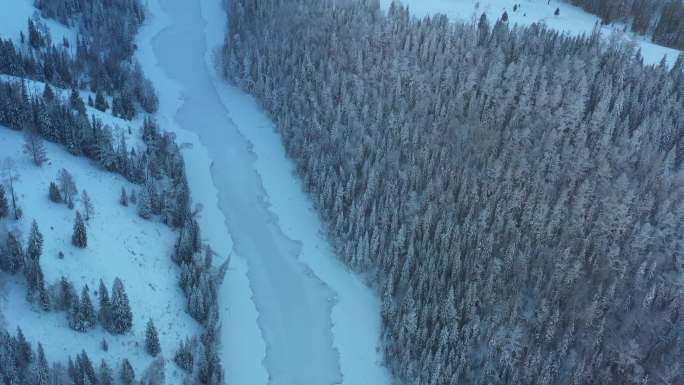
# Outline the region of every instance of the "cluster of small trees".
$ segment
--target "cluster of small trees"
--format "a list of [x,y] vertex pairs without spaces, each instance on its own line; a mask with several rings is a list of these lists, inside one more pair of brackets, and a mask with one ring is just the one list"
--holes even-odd
[[[34,350],[23,334],[22,330],[18,327],[16,337],[3,330],[0,330],[0,379],[5,384],[62,385],[113,385],[119,383],[126,385],[136,384],[136,376],[132,366],[126,358],[122,360],[116,374],[103,359],[97,368],[84,350],[73,359],[69,357],[66,367],[59,363],[49,364],[41,344]],[[148,373],[144,378],[146,384],[161,385],[159,381],[148,381],[152,376]]]
[[569,0],[569,2],[582,8],[600,17],[604,23],[621,22],[629,24],[632,31],[642,35],[650,35],[655,43],[679,49],[684,49],[684,2],[680,0],[669,0],[665,1],[653,0]]
[[122,282],[119,278],[115,279],[112,287],[111,298],[107,288],[101,280],[97,294],[99,305],[96,311],[91,299],[89,287],[84,286],[79,296],[70,281],[63,277],[60,281],[50,289],[54,302],[55,310],[61,310],[66,311],[69,325],[72,329],[83,332],[87,331],[95,327],[98,322],[108,331],[113,334],[125,334],[132,328],[132,313],[127,295]]
[[639,384],[682,383],[682,295],[680,277],[684,244],[677,240],[684,229],[684,169],[684,56],[670,70],[664,65],[645,67],[632,47],[608,46],[600,36],[568,37],[539,25],[511,28],[501,19],[492,25],[484,14],[476,24],[451,23],[444,15],[417,20],[395,3],[385,15],[375,1],[237,0],[230,3],[224,63],[227,77],[256,96],[277,123],[287,150],[321,214],[341,258],[355,270],[366,272],[381,295],[387,367],[407,384],[564,383]]

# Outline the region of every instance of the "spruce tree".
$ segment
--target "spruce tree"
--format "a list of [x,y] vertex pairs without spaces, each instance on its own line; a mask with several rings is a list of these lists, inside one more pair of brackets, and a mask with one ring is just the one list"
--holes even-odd
[[7,234],[6,244],[4,252],[0,254],[0,269],[13,275],[23,268],[24,262],[24,257],[20,240],[12,231]]
[[102,280],[100,280],[99,289],[98,288],[99,303],[98,318],[100,322],[107,331],[110,327],[110,316],[111,304],[107,287],[104,284]]
[[107,364],[103,359],[101,362],[99,370],[99,385],[113,385],[113,376],[112,371]]
[[95,311],[90,297],[89,292],[87,285],[82,289],[81,299],[79,307],[79,315],[84,331],[92,328],[95,326],[97,319]]
[[80,213],[79,211],[76,211],[76,215],[73,229],[72,240],[72,244],[77,247],[83,248],[87,247],[87,237],[86,228]]
[[26,255],[30,260],[39,261],[43,248],[43,236],[38,227],[37,222],[33,219],[31,226],[30,234],[28,239],[27,250]]
[[135,379],[135,373],[128,359],[123,359],[122,363],[121,372],[121,380],[124,385],[131,385],[134,383]]
[[160,352],[160,345],[158,337],[157,331],[152,320],[153,319],[149,319],[147,324],[146,331],[145,345],[147,353],[154,357]]
[[112,290],[110,314],[110,331],[115,334],[122,334],[128,332],[132,326],[132,313],[130,307],[128,298],[120,278],[115,278]]
[[141,218],[145,219],[149,219],[153,216],[152,203],[151,198],[149,192],[146,188],[142,188],[138,196],[138,214]]

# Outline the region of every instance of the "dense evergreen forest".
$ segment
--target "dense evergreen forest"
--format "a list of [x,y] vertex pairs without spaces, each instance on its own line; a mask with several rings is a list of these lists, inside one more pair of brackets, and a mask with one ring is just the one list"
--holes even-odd
[[524,29],[482,16],[475,24],[450,23],[443,15],[416,21],[396,3],[385,16],[375,1],[291,0],[231,0],[224,58],[225,76],[257,97],[276,123],[287,150],[321,214],[339,254],[351,268],[367,275],[382,297],[386,363],[405,384],[672,384],[684,382],[682,335],[684,180],[684,55],[672,66],[645,66],[631,47],[611,46],[599,36],[569,37],[535,24]]
[[661,45],[684,50],[684,2],[678,0],[567,0],[572,3],[600,17],[604,23],[622,22],[630,26],[631,30],[641,35],[650,35],[654,42]]
[[[42,140],[63,144],[71,154],[88,157],[105,170],[118,173],[139,186],[137,193],[131,194],[122,189],[120,205],[136,204],[138,213],[144,219],[159,220],[178,230],[178,238],[171,257],[180,267],[179,285],[186,296],[188,313],[204,327],[200,336],[179,342],[178,351],[167,354],[187,373],[186,383],[223,384],[223,369],[217,354],[219,327],[217,289],[223,278],[227,263],[215,268],[213,250],[201,241],[196,209],[192,208],[184,161],[173,134],[165,132],[150,118],[145,118],[140,130],[144,147],[136,149],[126,144],[125,136],[115,137],[111,128],[87,113],[86,105],[78,90],[88,86],[97,96],[87,104],[102,111],[110,109],[106,96],[111,96],[111,112],[116,116],[131,120],[140,110],[150,113],[157,109],[157,97],[154,89],[132,58],[135,48],[133,37],[144,19],[144,8],[139,0],[112,1],[108,0],[69,1],[59,0],[37,0],[35,4],[45,17],[53,18],[80,31],[75,53],[65,41],[59,45],[53,44],[48,30],[37,20],[28,20],[26,33],[18,43],[0,39],[0,73],[46,82],[42,94],[32,94],[23,80],[0,80],[0,124],[25,133],[27,152],[38,167],[47,160]],[[130,331],[131,311],[122,280],[115,280],[110,299],[105,285],[100,285],[98,306],[93,305],[86,287],[79,296],[72,283],[65,279],[52,283],[45,282],[39,261],[42,253],[42,236],[35,221],[25,248],[19,236],[10,232],[0,237],[8,241],[0,247],[0,269],[11,274],[21,273],[26,277],[28,301],[36,303],[41,311],[65,311],[70,328],[85,333],[99,321],[112,335]],[[19,330],[15,337],[0,329],[0,384],[46,384],[108,385],[116,382],[108,365],[104,361],[96,373],[85,350],[65,367],[59,364],[49,365],[39,345],[35,352]],[[68,171],[62,170],[56,182],[50,185],[49,198],[55,203],[65,203],[73,209],[73,197],[78,191]],[[10,174],[8,191],[0,184],[0,219],[17,220],[21,217],[20,198],[15,195],[10,183],[20,176]],[[72,243],[77,247],[87,248],[87,235],[81,214],[77,210]],[[150,319],[144,348],[153,356],[159,353],[156,328]],[[121,382],[128,385],[135,382],[135,374],[129,362],[113,363],[120,369]],[[62,97],[57,87],[72,89],[69,98]],[[89,203],[83,203],[85,220],[94,207]],[[164,379],[142,378],[144,383],[157,384]],[[163,360],[154,364],[157,372],[163,371]],[[81,202],[91,202],[84,191]],[[67,357],[52,357],[63,362]]]

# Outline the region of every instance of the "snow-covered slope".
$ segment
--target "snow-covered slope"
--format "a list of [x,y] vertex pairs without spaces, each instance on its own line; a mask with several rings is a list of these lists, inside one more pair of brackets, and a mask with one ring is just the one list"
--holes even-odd
[[[606,37],[616,34],[622,40],[636,44],[641,49],[645,64],[657,64],[665,55],[669,64],[673,63],[680,51],[670,48],[657,45],[645,38],[625,31],[625,27],[618,25],[600,26],[600,19],[596,16],[560,0],[418,0],[401,0],[416,17],[423,17],[439,13],[444,14],[452,20],[469,20],[478,18],[484,11],[492,21],[498,18],[506,11],[509,17],[509,24],[527,25],[540,22],[553,29],[575,35],[590,34],[598,24]],[[380,0],[383,9],[388,9],[393,0]],[[518,4],[517,10],[513,12],[514,4]],[[559,15],[553,15],[558,7]]]
[[[22,151],[23,138],[21,133],[0,126],[0,154],[15,161],[20,179],[16,186],[23,217],[19,222],[4,220],[2,225],[19,230],[25,242],[32,219],[36,220],[45,240],[41,264],[47,282],[52,285],[63,275],[73,282],[79,294],[82,287],[87,284],[94,302],[101,278],[110,289],[115,277],[121,278],[128,294],[133,314],[133,330],[123,336],[112,336],[100,326],[86,333],[75,332],[68,327],[66,313],[54,311],[47,313],[32,308],[25,300],[26,285],[23,277],[0,273],[0,310],[4,315],[4,327],[13,332],[20,326],[29,340],[34,343],[42,342],[49,360],[62,361],[85,350],[96,363],[103,358],[112,366],[118,366],[122,358],[128,358],[138,374],[153,360],[144,350],[145,326],[148,319],[153,319],[158,329],[163,355],[172,359],[179,340],[196,333],[199,329],[195,322],[187,315],[184,297],[178,286],[178,269],[170,258],[176,235],[171,229],[161,223],[139,219],[134,206],[124,207],[119,204],[120,188],[130,191],[138,188],[119,176],[102,170],[84,158],[75,157],[57,145],[46,143],[49,162],[38,168]],[[87,224],[88,248],[80,249],[70,245],[75,212],[65,205],[51,202],[47,195],[49,183],[54,180],[60,168],[66,168],[74,177],[79,191],[86,190],[95,207],[95,215]],[[100,343],[104,338],[110,347],[107,353],[100,348]],[[176,366],[169,364],[166,373],[173,374]],[[83,210],[77,201],[75,209]],[[61,251],[64,256],[62,260],[58,255]]]
[[53,20],[40,17],[38,12],[33,5],[33,0],[6,0],[0,3],[0,37],[5,39],[9,38],[18,43],[20,36],[20,32],[27,34],[28,19],[33,18],[39,20],[49,29],[54,43],[59,44],[65,39],[68,41],[71,47],[75,47],[76,37],[76,32],[68,28]]
[[[186,312],[186,300],[178,285],[179,270],[170,257],[177,235],[167,226],[157,222],[144,220],[137,215],[135,206],[124,207],[118,203],[122,186],[129,192],[139,189],[118,175],[106,171],[84,158],[72,156],[61,146],[45,143],[50,161],[41,167],[36,167],[22,151],[23,137],[21,133],[0,126],[0,161],[11,157],[16,164],[20,180],[16,186],[23,215],[20,221],[1,220],[0,227],[19,231],[25,243],[32,220],[36,220],[45,240],[41,265],[48,285],[53,284],[63,276],[72,281],[79,295],[83,286],[88,285],[91,297],[96,306],[100,278],[110,290],[113,280],[118,277],[123,281],[133,313],[133,329],[121,337],[112,335],[99,326],[85,334],[69,329],[66,313],[54,311],[46,313],[32,307],[25,299],[26,287],[24,277],[0,273],[0,325],[14,333],[19,326],[32,344],[42,343],[49,361],[65,362],[68,356],[74,357],[84,349],[96,364],[103,358],[116,370],[124,357],[128,359],[139,376],[153,359],[144,350],[146,321],[152,318],[158,331],[163,356],[167,360],[166,371],[167,384],[179,383],[182,377],[176,373],[178,369],[171,361],[180,340],[198,333],[202,329]],[[88,247],[80,250],[70,244],[75,211],[50,201],[47,194],[49,183],[54,180],[62,167],[73,175],[80,193],[86,189],[95,207],[95,216],[87,223]],[[0,37],[19,41],[20,31],[26,32],[28,17],[37,19],[48,28],[55,43],[65,38],[74,46],[76,32],[52,20],[41,18],[32,5],[33,0],[14,0],[0,3]],[[115,138],[123,134],[129,147],[136,148],[142,145],[139,128],[142,124],[142,116],[132,122],[113,117],[108,113],[87,106],[88,116],[93,115],[111,127]],[[25,79],[27,90],[32,94],[41,94],[45,84]],[[68,98],[70,90],[54,88],[55,94],[64,99]],[[0,75],[2,81],[21,81],[16,77]],[[87,91],[80,91],[84,100],[95,96]],[[102,339],[108,342],[108,351],[101,350]],[[82,211],[81,202],[76,202],[76,208]]]

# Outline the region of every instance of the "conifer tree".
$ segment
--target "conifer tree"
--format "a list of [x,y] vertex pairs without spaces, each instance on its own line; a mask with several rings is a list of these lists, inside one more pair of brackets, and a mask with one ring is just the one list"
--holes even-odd
[[132,326],[132,313],[130,307],[128,298],[123,286],[123,284],[119,278],[115,278],[111,295],[110,320],[110,331],[115,334],[122,334],[128,332]]
[[13,275],[23,268],[24,262],[24,257],[20,239],[12,232],[7,233],[6,246],[4,252],[0,254],[0,269]]
[[111,304],[109,296],[108,290],[103,281],[101,279],[100,282],[98,292],[99,301],[98,318],[100,322],[107,331],[110,327],[110,314]]
[[79,317],[82,324],[83,329],[86,330],[93,328],[95,326],[97,319],[95,311],[92,303],[87,285],[82,289],[80,305],[79,306]]
[[87,247],[87,234],[85,225],[79,211],[76,211],[76,214],[73,229],[72,240],[72,244],[77,247],[82,248]]
[[121,380],[124,385],[131,385],[134,383],[135,379],[135,373],[128,359],[123,359],[122,363],[121,372]]
[[28,240],[26,255],[30,260],[39,261],[43,248],[43,236],[38,227],[37,222],[33,219],[31,226],[31,228]]
[[146,328],[146,334],[145,343],[146,351],[153,357],[158,355],[160,351],[160,345],[158,337],[157,331],[152,320],[153,319],[149,319]]
[[83,323],[81,322],[80,311],[80,299],[77,293],[74,292],[71,302],[67,311],[67,319],[69,327],[74,330],[79,331],[84,331],[83,327]]
[[38,343],[36,355],[36,360],[33,368],[32,375],[34,385],[50,385],[50,369],[41,343]]
[[146,219],[150,219],[153,214],[152,203],[151,198],[149,192],[146,188],[142,188],[138,196],[138,204],[137,202],[138,210],[138,214],[141,218]]
[[187,337],[185,341],[181,341],[177,350],[174,356],[174,361],[179,367],[188,372],[192,374],[194,362],[193,353],[193,344]]
[[113,375],[112,371],[108,365],[103,359],[101,362],[99,370],[98,381],[99,379],[99,385],[113,385]]

